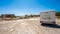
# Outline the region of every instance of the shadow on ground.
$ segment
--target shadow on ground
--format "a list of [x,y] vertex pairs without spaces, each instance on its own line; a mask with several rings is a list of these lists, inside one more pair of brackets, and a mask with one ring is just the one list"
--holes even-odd
[[56,24],[40,24],[43,26],[53,28],[60,28],[60,26]]

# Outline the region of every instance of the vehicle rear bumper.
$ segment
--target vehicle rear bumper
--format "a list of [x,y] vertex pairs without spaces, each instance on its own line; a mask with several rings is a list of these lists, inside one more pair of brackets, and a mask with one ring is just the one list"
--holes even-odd
[[56,24],[56,21],[40,21],[40,23],[51,24]]

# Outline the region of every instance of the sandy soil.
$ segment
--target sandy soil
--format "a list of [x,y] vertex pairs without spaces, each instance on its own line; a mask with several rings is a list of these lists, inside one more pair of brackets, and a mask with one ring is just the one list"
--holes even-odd
[[58,25],[53,26],[47,25],[49,26],[42,26],[40,22],[40,18],[32,18],[28,19],[22,19],[18,20],[6,21],[0,21],[0,34],[60,34],[60,25],[59,27],[60,23],[60,20],[56,20],[57,24]]

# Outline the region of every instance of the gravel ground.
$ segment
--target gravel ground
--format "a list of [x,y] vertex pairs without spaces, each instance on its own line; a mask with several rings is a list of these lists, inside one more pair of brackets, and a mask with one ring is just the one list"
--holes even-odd
[[5,21],[0,21],[0,34],[60,34],[60,25],[59,27],[60,23],[59,20],[56,20],[57,24],[56,22],[57,25],[41,25],[40,20],[40,18],[32,18],[28,19],[23,19],[17,20]]

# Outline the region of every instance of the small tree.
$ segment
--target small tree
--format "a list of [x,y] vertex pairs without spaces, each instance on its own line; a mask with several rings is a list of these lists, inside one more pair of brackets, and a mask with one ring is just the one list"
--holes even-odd
[[60,16],[60,12],[56,12],[56,16]]
[[25,18],[29,18],[28,15],[25,15]]
[[30,16],[31,17],[33,17],[32,13]]

